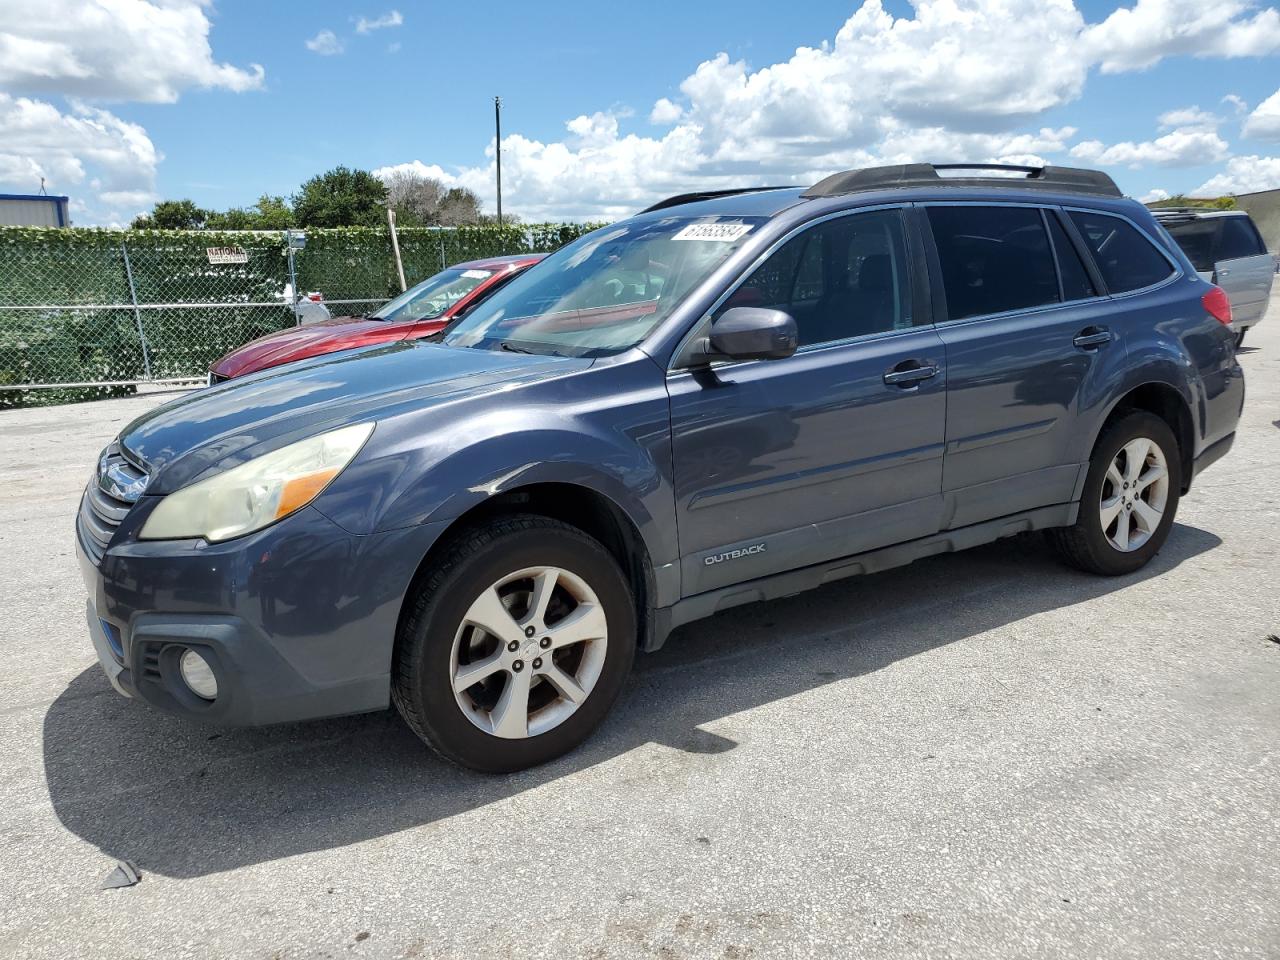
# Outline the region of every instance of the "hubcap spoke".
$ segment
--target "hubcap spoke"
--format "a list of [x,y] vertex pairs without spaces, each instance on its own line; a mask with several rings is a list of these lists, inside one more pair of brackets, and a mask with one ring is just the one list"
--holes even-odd
[[498,736],[511,739],[525,738],[528,734],[528,707],[531,673],[526,670],[508,675],[507,682],[497,704],[492,711],[490,719],[492,732]]
[[1150,534],[1154,533],[1161,521],[1163,513],[1158,511],[1139,498],[1133,505],[1134,518],[1138,521],[1138,525],[1145,533]]
[[1166,475],[1166,471],[1163,466],[1156,464],[1149,467],[1146,472],[1140,475],[1135,485],[1135,489],[1140,492],[1158,480],[1163,479]]
[[1132,441],[1125,446],[1126,460],[1124,475],[1124,479],[1131,483],[1137,480],[1145,464],[1151,445],[1150,441],[1144,438],[1139,438]]
[[579,704],[586,699],[587,693],[576,681],[558,666],[551,663],[542,673],[565,699],[575,704]]
[[503,659],[501,650],[479,662],[459,666],[454,676],[454,687],[455,691],[461,692],[486,679],[503,668]]
[[1103,501],[1100,512],[1102,527],[1105,532],[1123,508],[1123,500],[1118,494],[1109,500]]
[[533,589],[530,597],[528,612],[520,623],[539,625],[545,624],[546,611],[554,590],[559,580],[561,571],[555,568],[548,568],[533,578]]
[[1129,547],[1130,533],[1130,515],[1128,511],[1122,511],[1118,517],[1114,541],[1121,550],[1127,550]]
[[595,640],[605,637],[607,632],[607,624],[603,609],[596,604],[582,603],[573,612],[549,629],[552,642],[552,650],[589,640]]
[[1109,466],[1106,474],[1106,478],[1111,484],[1114,492],[1119,492],[1124,479],[1116,463],[1113,461]]
[[504,645],[512,641],[518,642],[524,637],[524,633],[506,608],[498,594],[496,587],[491,587],[479,596],[466,613],[464,620],[468,623],[479,627],[487,633],[495,637]]

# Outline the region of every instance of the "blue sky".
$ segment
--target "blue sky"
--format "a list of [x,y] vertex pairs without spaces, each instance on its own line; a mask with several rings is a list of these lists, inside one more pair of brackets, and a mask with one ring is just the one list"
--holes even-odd
[[[251,203],[260,193],[291,194],[305,178],[339,163],[383,171],[406,163],[472,187],[491,203],[492,96],[504,97],[504,205],[527,220],[617,215],[667,190],[735,182],[806,182],[831,169],[901,159],[1032,159],[1106,167],[1130,194],[1280,186],[1280,17],[1273,5],[1237,1],[1135,0],[1129,3],[1041,0],[890,0],[861,11],[842,45],[835,36],[864,4],[815,0],[783,6],[758,0],[608,6],[574,0],[552,4],[442,4],[169,0],[168,11],[139,0],[136,22],[114,25],[70,0],[61,34],[42,33],[30,14],[47,6],[15,0],[0,15],[0,44],[7,33],[23,45],[0,68],[0,190],[33,190],[42,171],[52,191],[72,194],[80,223],[125,220],[158,198],[188,197],[215,209]],[[66,43],[77,68],[60,77],[45,56],[51,43]],[[49,123],[65,135],[57,150],[29,131]],[[357,30],[361,18],[389,25]]]

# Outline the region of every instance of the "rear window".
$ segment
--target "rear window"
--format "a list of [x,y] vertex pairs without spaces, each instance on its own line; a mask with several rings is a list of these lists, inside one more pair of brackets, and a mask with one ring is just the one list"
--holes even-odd
[[1177,221],[1161,221],[1171,235],[1188,257],[1197,271],[1208,272],[1214,269],[1214,255],[1221,218],[1211,219],[1206,218]]
[[1147,287],[1160,282],[1173,274],[1174,269],[1170,262],[1151,241],[1129,223],[1121,218],[1094,212],[1074,211],[1069,214],[1092,253],[1110,293],[1122,293]]
[[1059,302],[1058,280],[1053,255],[1040,211],[1033,208],[1005,207],[951,206],[928,208],[928,215],[939,257],[949,318],[953,320],[1047,305]]
[[1217,260],[1222,261],[1261,255],[1266,252],[1255,226],[1249,218],[1241,216],[1221,217],[1222,229]]

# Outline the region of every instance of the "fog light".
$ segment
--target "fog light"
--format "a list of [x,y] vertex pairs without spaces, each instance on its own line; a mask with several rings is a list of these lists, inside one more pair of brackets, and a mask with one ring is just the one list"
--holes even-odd
[[198,696],[207,700],[214,700],[217,695],[217,682],[209,663],[198,653],[193,650],[186,650],[181,656],[179,665],[182,678],[190,689]]

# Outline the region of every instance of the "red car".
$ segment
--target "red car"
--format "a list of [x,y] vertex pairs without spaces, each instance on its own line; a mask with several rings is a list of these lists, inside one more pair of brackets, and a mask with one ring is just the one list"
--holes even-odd
[[215,383],[301,359],[364,346],[425,337],[440,331],[453,319],[470,310],[529,267],[543,259],[543,253],[490,258],[458,264],[430,277],[365,317],[340,317],[309,325],[292,327],[258,338],[226,354],[210,367],[209,382]]

